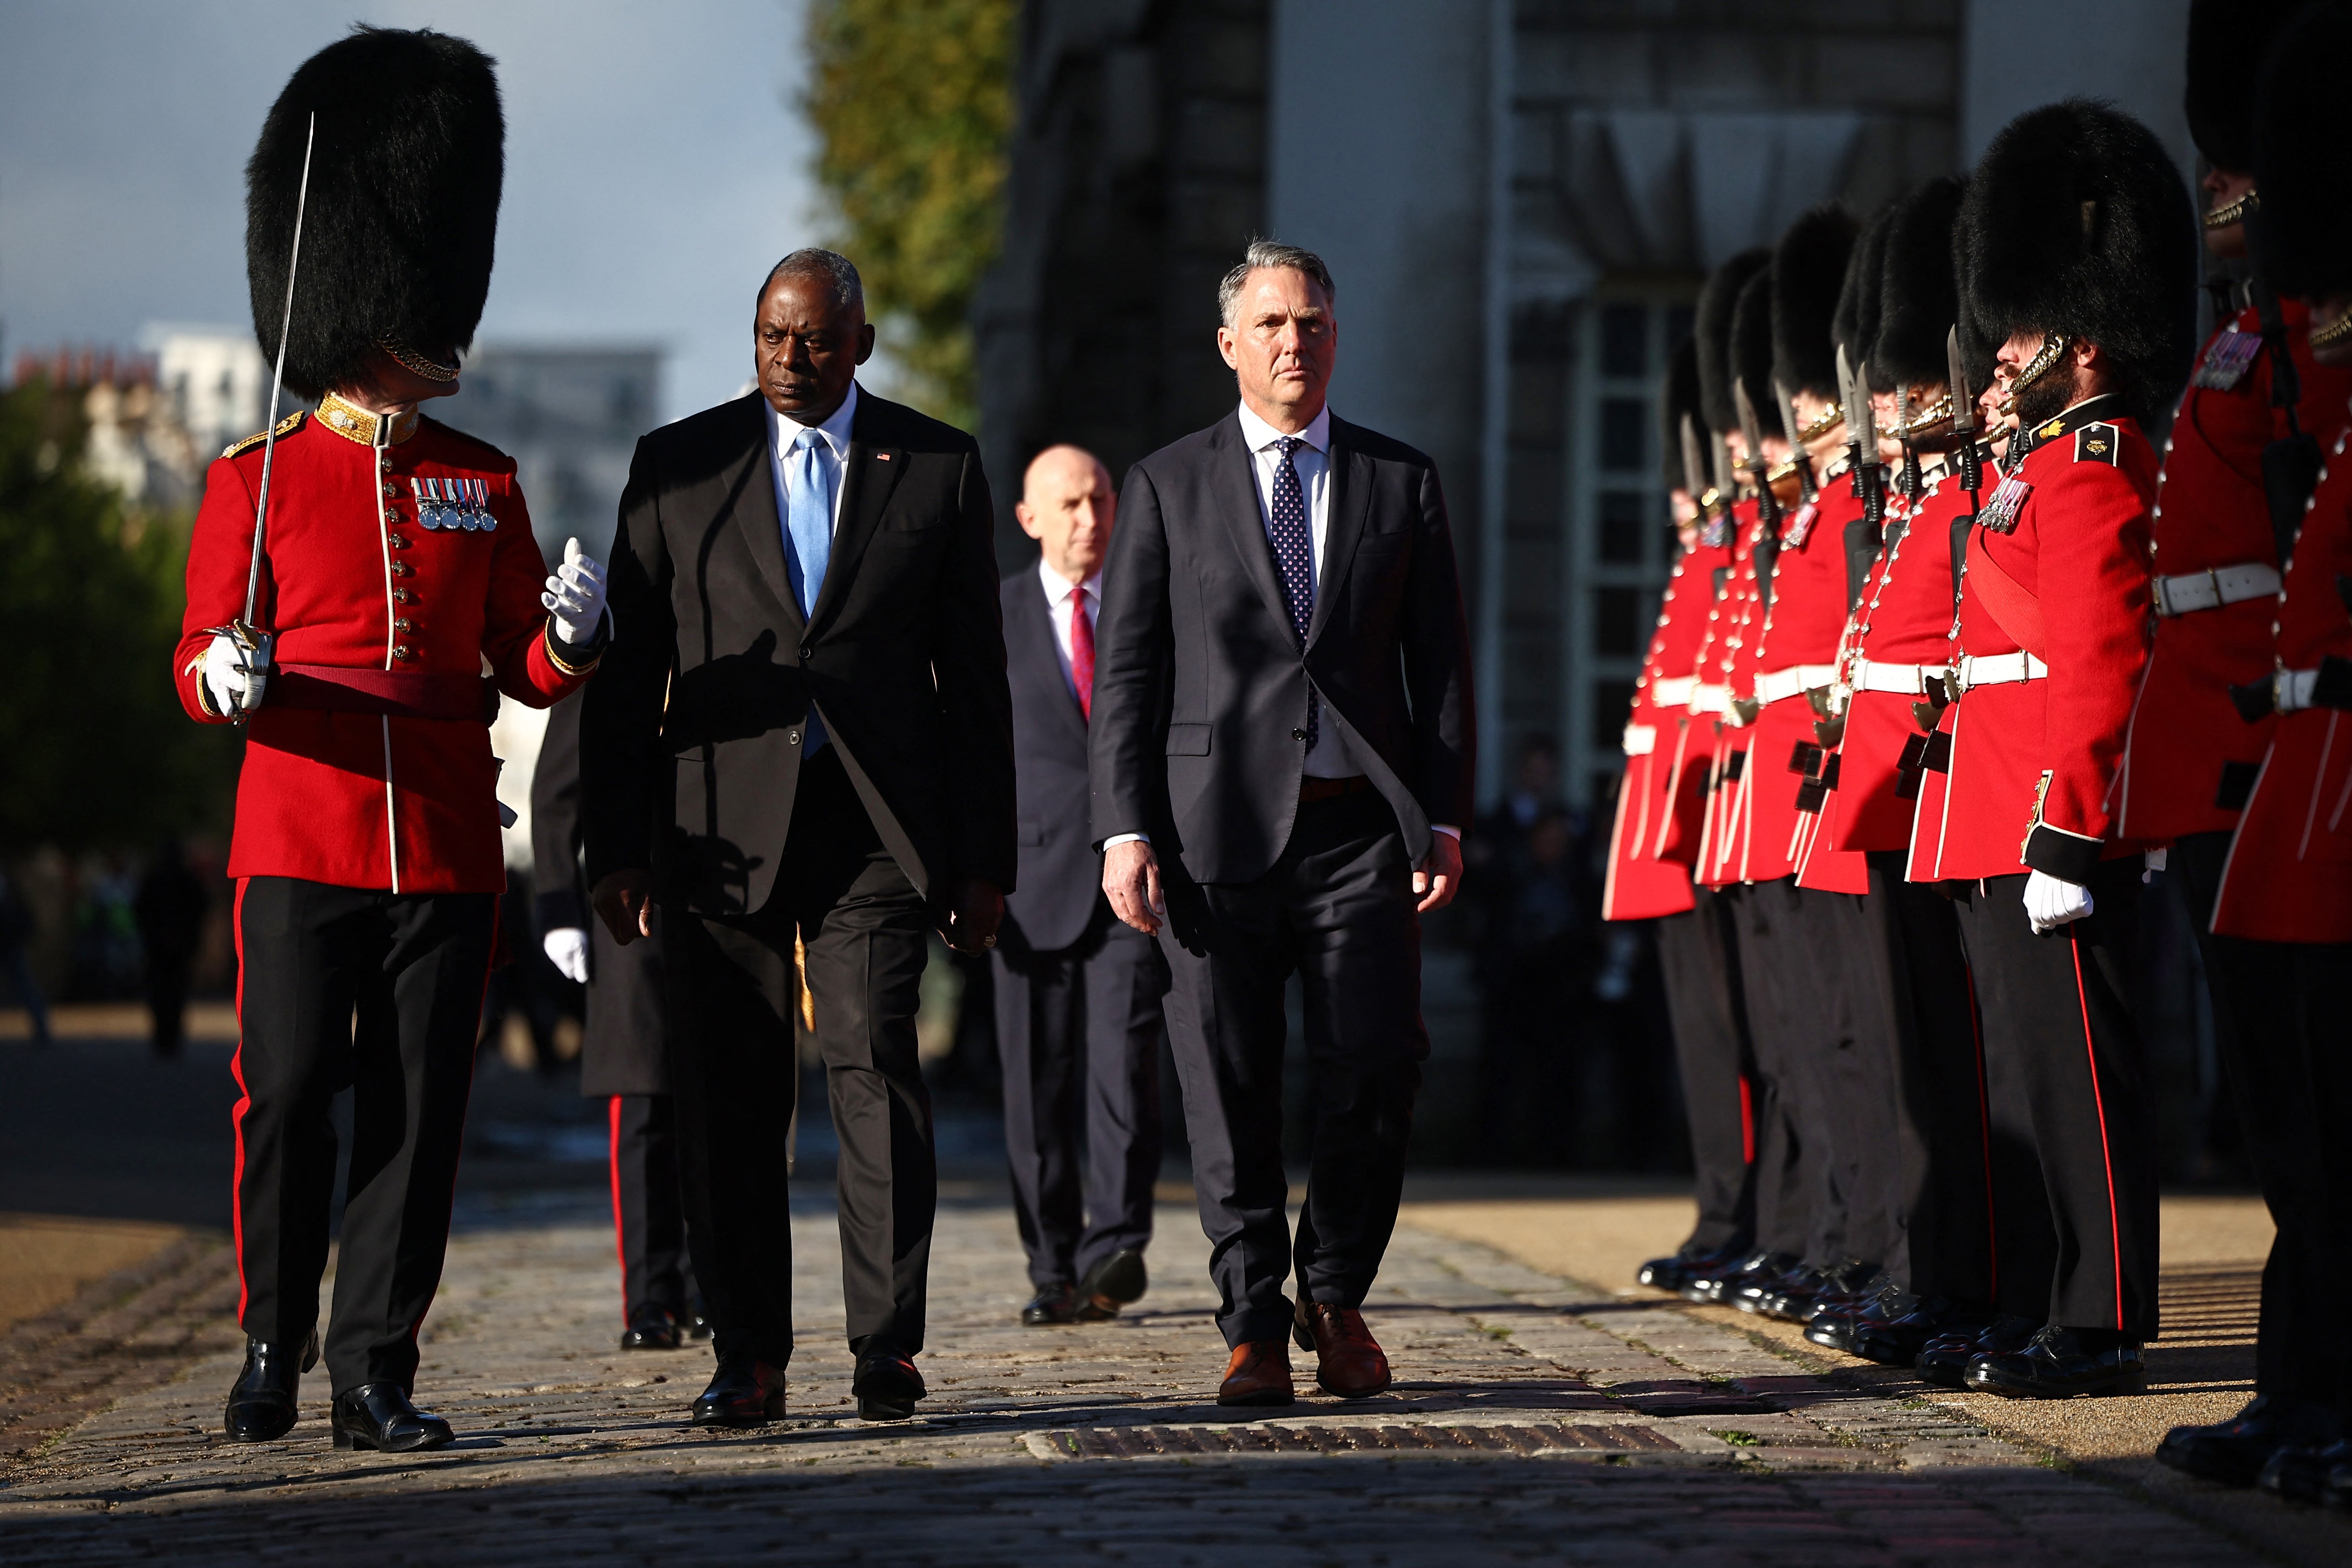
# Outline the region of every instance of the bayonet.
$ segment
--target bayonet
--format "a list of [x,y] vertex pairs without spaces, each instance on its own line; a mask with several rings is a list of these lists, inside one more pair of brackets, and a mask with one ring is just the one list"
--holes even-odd
[[1903,447],[1904,458],[1897,488],[1907,500],[1916,500],[1922,486],[1916,443],[1911,433],[1912,418],[1908,384],[1899,382],[1895,391],[1897,423],[1895,428]]
[[1758,488],[1759,518],[1769,527],[1778,524],[1779,510],[1769,481],[1769,465],[1762,448],[1760,421],[1744,382],[1735,378],[1733,384],[1736,408],[1748,456],[1748,465]]
[[1793,398],[1785,384],[1776,379],[1774,384],[1784,436],[1789,444],[1799,478],[1801,501],[1809,505],[1817,501],[1819,493],[1812,471],[1811,460],[1801,437],[1801,430]]
[[1720,433],[1710,430],[1708,438],[1711,459],[1719,507],[1727,516],[1736,499],[1736,480],[1726,441]]
[[1976,510],[1975,498],[1981,489],[1982,479],[1976,433],[1978,428],[1976,399],[1968,381],[1964,358],[1955,322],[1947,335],[1948,384],[1952,408],[1952,432],[1957,438],[1961,485],[1971,494],[1971,510]]
[[1705,521],[1709,509],[1706,499],[1709,494],[1700,446],[1693,418],[1686,413],[1682,416],[1679,429],[1679,441],[1685,488],[1697,509],[1701,521]]

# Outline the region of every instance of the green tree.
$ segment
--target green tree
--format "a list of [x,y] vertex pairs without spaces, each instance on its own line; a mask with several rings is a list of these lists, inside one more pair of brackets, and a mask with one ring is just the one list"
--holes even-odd
[[814,0],[807,23],[814,76],[804,106],[823,142],[817,174],[837,205],[845,230],[836,243],[859,267],[886,344],[906,374],[908,396],[934,415],[970,430],[977,424],[976,374],[970,312],[975,289],[999,251],[1009,142],[1014,121],[1014,60],[1018,0]]
[[127,509],[116,491],[84,476],[78,464],[84,435],[77,401],[35,378],[0,395],[0,619],[9,635],[8,671],[0,694],[0,849],[16,853],[46,842],[69,849],[149,847],[161,836],[224,826],[240,748],[237,735],[192,724],[179,706],[169,675],[184,602],[183,584],[190,518]]

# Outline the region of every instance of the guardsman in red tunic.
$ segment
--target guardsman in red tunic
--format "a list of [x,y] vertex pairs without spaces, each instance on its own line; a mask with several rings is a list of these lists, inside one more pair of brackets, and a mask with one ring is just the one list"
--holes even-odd
[[1664,447],[1685,477],[1671,493],[1681,546],[1643,669],[1626,733],[1627,771],[1620,795],[1603,911],[1605,920],[1653,917],[1693,1155],[1696,1224],[1676,1253],[1643,1264],[1640,1283],[1679,1292],[1694,1275],[1710,1275],[1738,1262],[1750,1250],[1754,1228],[1754,1186],[1748,1152],[1747,1084],[1751,1064],[1735,966],[1737,936],[1720,897],[1711,889],[1693,888],[1685,863],[1659,857],[1677,765],[1693,730],[1713,726],[1689,711],[1695,671],[1730,553],[1705,474],[1696,344],[1685,340],[1673,358],[1664,408]]
[[2042,1329],[2023,1350],[1976,1355],[1964,1373],[1969,1386],[2021,1397],[2136,1392],[2145,1384],[2141,1348],[2157,1326],[2157,1199],[2131,999],[2141,847],[2116,837],[2112,807],[2126,730],[2146,663],[2151,613],[2147,550],[2157,463],[2140,422],[2169,405],[2185,378],[2194,341],[2196,224],[2179,173],[2147,129],[2115,110],[2077,99],[2023,114],[1993,140],[1964,197],[1958,241],[1970,316],[1993,342],[2019,428],[1967,545],[1949,680],[1960,695],[1938,717],[1939,768],[1924,775],[1908,874],[1952,891],[1978,997],[1989,1080],[2020,1086],[2059,1245]]
[[[2352,1253],[2352,1181],[2344,1160],[2352,1088],[2343,989],[2352,968],[2352,414],[2340,399],[2324,420],[2305,416],[2324,463],[2285,553],[2282,591],[2261,609],[2267,657],[2231,692],[2249,734],[2267,734],[2257,774],[2216,878],[2210,941],[2254,986],[2240,985],[2229,1000],[2237,1025],[2230,1076],[2275,1235],[2263,1272],[2252,1401],[2231,1421],[2173,1429],[2157,1453],[2165,1464],[2226,1485],[2259,1484],[2303,1501],[2352,1502],[2352,1324],[2342,1270]],[[2352,14],[2331,5],[2298,14],[2274,37],[2236,166],[2251,170],[2263,279],[2288,301],[2310,305],[2308,347],[2321,367],[2305,386],[2352,362],[2352,168],[2344,162],[2340,63],[2352,49]],[[2197,65],[2192,31],[2191,125],[2198,128]],[[2210,17],[2215,27],[2243,27],[2243,14]]]
[[[491,61],[447,35],[362,28],[305,62],[273,106],[249,168],[248,264],[258,337],[277,347],[294,258],[284,382],[320,405],[234,447],[212,466],[189,552],[186,618],[173,672],[191,717],[247,730],[230,861],[239,969],[234,1236],[248,1353],[224,1415],[232,1440],[274,1440],[294,1425],[299,1378],[313,1359],[337,1153],[329,1105],[342,1086],[355,1089],[349,1189],[326,1351],[334,1446],[402,1451],[446,1445],[449,1425],[412,1405],[417,1332],[439,1279],[503,867],[488,723],[499,693],[543,708],[586,679],[604,647],[602,568],[572,549],[560,574],[548,577],[509,458],[416,412],[419,401],[451,392],[488,290],[504,136]],[[274,667],[222,628],[248,618],[274,639]],[[247,602],[265,477],[258,595]]]

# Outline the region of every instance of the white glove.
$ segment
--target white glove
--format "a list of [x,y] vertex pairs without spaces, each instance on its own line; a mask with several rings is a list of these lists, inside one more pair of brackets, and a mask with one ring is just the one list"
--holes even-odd
[[589,935],[585,930],[579,928],[559,928],[549,931],[542,940],[543,950],[552,964],[572,982],[585,984],[589,979]]
[[2035,933],[2044,935],[2063,925],[2092,914],[2095,909],[2092,893],[2086,886],[2062,880],[2038,870],[2031,872],[2021,899]]
[[247,652],[231,636],[215,633],[203,658],[202,676],[215,711],[230,719],[242,717],[259,706],[266,689],[267,674],[247,665]]
[[593,640],[604,617],[606,596],[605,571],[602,564],[582,552],[577,537],[568,539],[562,563],[546,580],[546,590],[541,596],[542,605],[553,616],[557,637],[567,645],[580,645]]

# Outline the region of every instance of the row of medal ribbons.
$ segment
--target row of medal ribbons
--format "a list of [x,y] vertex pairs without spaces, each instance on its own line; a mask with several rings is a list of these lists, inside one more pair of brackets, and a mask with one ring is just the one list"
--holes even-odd
[[451,477],[436,478],[418,477],[414,481],[417,500],[420,526],[427,530],[495,531],[498,522],[488,507],[488,483],[485,479]]

